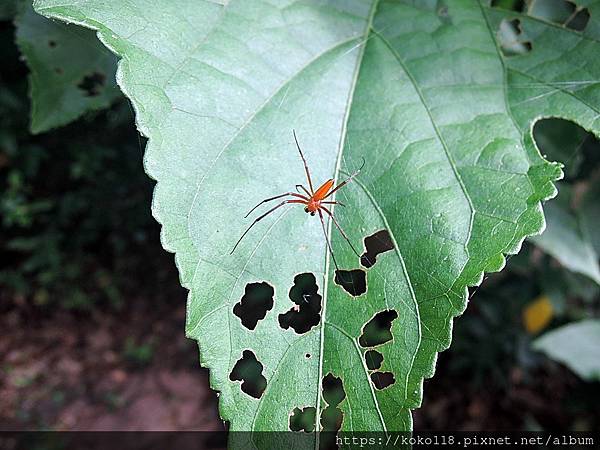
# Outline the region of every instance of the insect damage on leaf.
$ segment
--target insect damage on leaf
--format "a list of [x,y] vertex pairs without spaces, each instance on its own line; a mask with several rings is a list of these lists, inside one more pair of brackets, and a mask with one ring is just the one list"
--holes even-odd
[[76,86],[83,91],[85,96],[92,97],[100,95],[101,91],[104,86],[106,78],[104,74],[97,72],[92,73],[92,74],[85,76],[81,82]]
[[581,32],[585,30],[589,22],[590,18],[590,13],[587,7],[579,9],[565,25],[567,27],[575,30]]
[[388,231],[384,229],[385,230],[380,230],[373,234],[364,238],[365,252],[361,255],[360,260],[361,264],[366,268],[370,268],[376,263],[378,255],[385,252],[390,251],[394,249],[394,244]]
[[394,310],[385,310],[378,313],[363,327],[363,331],[359,339],[359,342],[362,347],[374,347],[383,344],[393,339],[391,331],[392,322],[398,317],[398,313]]
[[527,38],[523,31],[521,21],[518,19],[506,20],[506,19],[501,22],[498,33],[498,37],[503,54],[508,57],[526,54],[532,50],[532,44]]
[[369,370],[376,370],[380,368],[383,362],[383,355],[376,350],[370,349],[365,354],[365,361],[366,365]]
[[381,390],[387,388],[395,383],[395,378],[393,373],[389,372],[372,372],[370,377],[376,389]]
[[509,9],[516,12],[524,12],[526,4],[524,0],[491,0],[491,6],[495,8],[502,8]]
[[537,0],[534,2],[530,2],[526,12],[530,15],[559,25],[567,25],[574,17],[578,11],[577,5],[572,0]]
[[297,407],[293,409],[293,410],[289,420],[289,427],[291,431],[298,432],[302,431],[307,432],[313,432],[315,427],[316,411],[316,407],[306,407],[301,409]]
[[318,288],[314,275],[310,273],[298,274],[294,279],[294,284],[290,290],[289,297],[295,305],[288,312],[279,315],[279,324],[284,329],[293,328],[296,333],[301,334],[305,333],[319,324],[322,298],[318,293]]
[[259,283],[250,283],[246,285],[245,292],[242,298],[233,308],[233,312],[241,321],[244,326],[250,330],[254,330],[257,324],[260,320],[264,319],[268,311],[272,309],[274,303],[273,299],[274,293],[274,288],[264,281]]
[[353,297],[357,297],[363,295],[367,290],[366,273],[363,269],[343,270],[335,270],[335,276],[334,281]]
[[[343,420],[343,411],[337,407],[346,397],[346,395],[341,378],[337,377],[329,373],[322,379],[322,384],[323,398],[328,405],[322,412],[320,420],[322,431],[329,432],[336,432],[340,430]],[[322,435],[321,440],[321,448],[329,448],[330,443]],[[333,436],[326,436],[330,438]]]
[[492,0],[491,7],[506,9],[522,14],[526,14],[533,17],[578,31],[583,31],[586,27],[590,18],[590,13],[588,8],[584,6],[578,6],[575,1],[567,0],[538,0],[526,2],[523,0],[515,0],[507,2],[506,0]]
[[266,379],[262,374],[263,366],[257,359],[254,353],[250,350],[244,350],[241,358],[236,363],[229,377],[231,381],[241,381],[241,390],[247,394],[255,398],[260,398],[265,390],[267,383]]

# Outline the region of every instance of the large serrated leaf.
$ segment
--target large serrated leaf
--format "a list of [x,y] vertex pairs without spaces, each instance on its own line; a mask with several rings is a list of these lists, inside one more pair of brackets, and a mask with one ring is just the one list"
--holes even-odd
[[[145,169],[157,181],[153,210],[161,225],[164,248],[175,252],[183,286],[189,289],[187,335],[199,341],[202,364],[211,369],[211,386],[220,392],[220,412],[234,430],[286,430],[295,408],[339,408],[343,413],[342,430],[410,430],[410,410],[420,406],[423,379],[432,375],[437,352],[449,347],[452,321],[466,307],[467,287],[480,283],[484,272],[502,269],[505,254],[517,252],[524,238],[543,229],[542,200],[556,194],[552,182],[561,175],[560,168],[542,160],[529,133],[536,116],[564,116],[595,130],[596,85],[564,85],[564,81],[597,79],[600,71],[588,56],[599,54],[593,37],[518,14],[534,42],[530,52],[504,57],[498,26],[515,15],[468,0],[403,2],[398,0],[262,1],[157,0],[152,2],[125,0],[116,5],[98,0],[37,0],[36,9],[43,14],[97,29],[103,42],[122,57],[118,74],[119,84],[136,108],[138,127],[149,139]],[[366,159],[362,174],[335,197],[347,205],[334,210],[354,245],[360,248],[363,238],[385,228],[392,234],[394,250],[381,255],[367,273],[367,292],[355,299],[337,285],[319,220],[293,207],[258,224],[232,256],[229,252],[248,223],[243,214],[261,199],[294,189],[304,178],[291,130],[296,129],[315,180],[343,179]],[[281,328],[278,317],[294,309],[289,294],[298,273],[314,273],[322,300],[322,320],[305,334]],[[372,381],[360,335],[367,321],[383,310],[392,310],[392,340],[376,348],[384,356],[380,372],[392,372],[395,383],[380,391]],[[233,311],[251,283],[266,283],[274,288],[274,305],[250,331]],[[238,360],[252,353],[260,363],[266,386],[259,399],[245,393],[236,379],[245,377]],[[562,71],[564,40],[591,42],[582,49],[587,70]],[[335,256],[344,269],[360,268],[358,259],[330,223]],[[346,394],[329,405],[320,388],[323,377],[330,373],[341,380]]]

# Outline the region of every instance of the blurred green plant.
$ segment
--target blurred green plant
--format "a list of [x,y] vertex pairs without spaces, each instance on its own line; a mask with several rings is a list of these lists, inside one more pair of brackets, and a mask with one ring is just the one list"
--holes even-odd
[[31,136],[29,132],[26,69],[19,61],[19,55],[14,43],[14,28],[6,21],[0,24],[0,56],[5,61],[0,72],[0,236],[0,292],[8,297],[21,296],[39,305],[53,305],[57,303],[68,308],[89,308],[97,301],[107,301],[118,306],[123,300],[122,291],[133,286],[138,287],[145,274],[156,273],[163,253],[158,242],[158,228],[147,207],[151,199],[152,184],[142,171],[142,145],[133,125],[133,114],[124,99],[104,113],[89,113],[76,123],[46,135]]
[[137,343],[135,339],[130,337],[126,340],[123,352],[123,357],[133,364],[139,366],[143,366],[149,364],[152,360],[154,354],[154,350],[151,341],[147,341],[142,343]]
[[551,358],[565,364],[577,374],[584,379],[591,381],[600,381],[600,320],[585,320],[563,326],[545,334],[534,342],[534,348],[545,353]]

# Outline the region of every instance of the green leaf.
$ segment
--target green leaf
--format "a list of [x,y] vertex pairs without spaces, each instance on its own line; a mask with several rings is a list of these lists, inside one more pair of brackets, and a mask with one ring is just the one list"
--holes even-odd
[[40,133],[72,122],[87,112],[108,107],[120,94],[115,82],[116,58],[98,40],[94,32],[47,19],[37,14],[33,9],[29,0],[19,1],[19,11],[15,21],[16,29],[16,42],[30,70],[29,81],[31,103],[31,122],[30,126],[32,133]]
[[583,379],[590,381],[600,381],[600,320],[585,320],[579,322],[566,325],[546,333],[534,341],[533,346],[536,350],[542,351],[550,358],[566,365]]
[[[541,201],[556,194],[552,182],[562,174],[560,168],[541,159],[529,131],[539,116],[565,116],[597,132],[598,91],[595,85],[563,85],[564,80],[600,80],[596,42],[581,33],[522,16],[533,46],[526,54],[504,57],[497,29],[509,13],[468,1],[423,1],[417,6],[395,0],[260,1],[157,0],[149,10],[134,0],[111,4],[97,0],[37,0],[36,7],[42,14],[97,29],[103,42],[121,56],[118,83],[136,107],[138,129],[149,138],[145,170],[157,181],[152,212],[162,225],[162,245],[175,254],[183,285],[189,289],[187,335],[199,341],[202,365],[210,368],[211,386],[220,392],[220,413],[233,429],[284,430],[303,422],[298,413],[342,419],[342,430],[404,430],[412,428],[410,411],[421,404],[423,378],[433,376],[436,354],[450,345],[452,320],[466,308],[468,286],[480,284],[484,272],[502,269],[505,254],[517,252],[524,238],[544,229]],[[294,184],[306,182],[291,131],[296,129],[315,181],[342,180],[367,160],[360,176],[334,197],[347,205],[333,209],[355,247],[362,248],[364,238],[387,228],[394,249],[379,255],[374,265],[366,270],[330,222],[333,248],[341,268],[365,271],[368,291],[354,298],[335,282],[334,268],[318,220],[297,207],[282,210],[255,226],[232,256],[230,250],[252,219],[243,215],[261,199],[294,189]],[[295,308],[319,310],[324,317],[307,331],[295,332],[287,323]],[[361,334],[377,313],[392,329]],[[567,55],[582,39],[586,44],[574,51],[587,64],[584,71]],[[251,320],[241,313],[257,303],[265,310]],[[382,380],[393,374],[393,384],[381,390],[370,378]],[[272,443],[256,442],[257,447],[273,448]],[[336,389],[322,392],[322,382]]]
[[556,201],[547,205],[545,209],[547,221],[547,227],[543,234],[530,238],[533,242],[555,258],[565,267],[571,271],[584,274],[600,285],[600,268],[597,254],[587,232],[583,230],[577,216],[570,210],[564,201],[560,202]]
[[538,121],[533,129],[533,134],[536,144],[546,158],[553,161],[558,161],[564,164],[565,177],[573,178],[579,173],[584,161],[582,149],[585,145],[590,136],[586,131],[574,123],[562,119],[552,118]]
[[598,226],[600,222],[600,180],[594,180],[589,183],[591,184],[584,195],[579,209],[580,213],[580,221],[583,235],[590,241],[596,255],[600,255],[600,230]]

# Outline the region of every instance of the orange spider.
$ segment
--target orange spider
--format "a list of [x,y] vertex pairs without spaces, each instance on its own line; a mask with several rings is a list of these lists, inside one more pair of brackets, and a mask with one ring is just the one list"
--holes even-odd
[[329,215],[340,232],[357,256],[360,256],[354,247],[331,211],[325,205],[334,205],[338,204],[345,207],[341,202],[327,200],[334,193],[345,185],[358,175],[364,166],[365,162],[363,157],[363,162],[360,168],[345,180],[334,187],[334,179],[327,179],[315,192],[312,182],[309,169],[305,158],[298,142],[295,130],[293,130],[294,139],[304,165],[307,180],[309,185],[310,191],[304,186],[300,184],[296,185],[296,189],[299,193],[301,189],[306,195],[292,192],[288,192],[272,197],[266,199],[260,202],[246,214],[245,218],[261,205],[270,201],[289,196],[294,197],[294,199],[288,199],[283,201],[260,216],[246,229],[233,248],[230,254],[233,253],[241,241],[254,225],[265,217],[279,208],[287,204],[305,204],[304,211],[312,216],[318,213],[328,247],[333,259],[336,269],[339,269],[328,238],[323,217],[323,212]]

